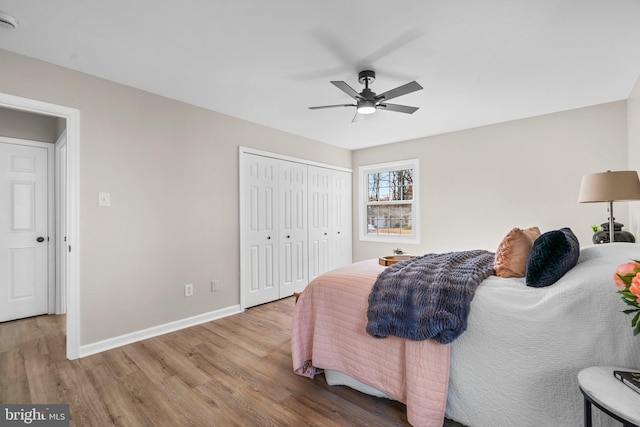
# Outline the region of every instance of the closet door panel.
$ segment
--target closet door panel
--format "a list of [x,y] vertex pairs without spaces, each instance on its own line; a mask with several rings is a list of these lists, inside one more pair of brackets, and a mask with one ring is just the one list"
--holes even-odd
[[309,242],[309,281],[321,274],[329,270],[330,234],[330,218],[331,180],[331,170],[313,166],[309,166],[309,183],[308,187],[309,207],[309,224],[308,228]]
[[331,172],[331,197],[333,202],[330,211],[330,243],[331,247],[330,252],[330,269],[334,269],[352,263],[352,240],[351,177],[351,172],[335,171]]
[[279,297],[282,298],[291,295],[295,292],[301,292],[306,286],[308,282],[307,243],[308,238],[307,223],[307,165],[281,160],[279,160],[279,169],[280,224],[279,228],[280,244],[280,267],[281,275]]
[[244,231],[244,249],[241,260],[242,280],[242,288],[245,293],[245,306],[249,307],[278,299],[279,295],[279,238],[278,231],[279,223],[278,200],[278,160],[252,155],[246,155],[243,173],[243,183],[244,211],[241,215]]

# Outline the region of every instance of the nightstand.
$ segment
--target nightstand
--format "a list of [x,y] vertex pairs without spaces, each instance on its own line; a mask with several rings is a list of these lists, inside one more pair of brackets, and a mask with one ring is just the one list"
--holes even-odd
[[584,422],[585,427],[591,427],[592,423],[591,414],[591,406],[592,404],[613,418],[623,423],[625,427],[636,427],[640,426],[640,395],[612,375],[614,370],[633,370],[635,369],[605,366],[600,367],[589,367],[579,372],[578,376],[578,380],[581,392],[584,396]]

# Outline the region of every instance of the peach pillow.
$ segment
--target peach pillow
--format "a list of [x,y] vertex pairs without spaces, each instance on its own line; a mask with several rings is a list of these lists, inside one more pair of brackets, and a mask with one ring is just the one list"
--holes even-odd
[[514,277],[524,277],[529,256],[533,243],[541,234],[539,227],[532,227],[524,230],[517,228],[513,228],[506,236],[500,244],[496,252],[494,267],[496,276],[505,278]]

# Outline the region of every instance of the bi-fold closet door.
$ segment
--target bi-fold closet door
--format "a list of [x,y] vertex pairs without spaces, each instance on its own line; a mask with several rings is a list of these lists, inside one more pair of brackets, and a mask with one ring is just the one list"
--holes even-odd
[[307,212],[308,208],[307,195],[307,165],[283,160],[279,160],[279,234],[279,254],[280,298],[292,295],[295,292],[302,292],[308,283],[308,223]]
[[243,306],[248,307],[276,300],[302,291],[313,277],[334,268],[351,263],[351,173],[243,152],[241,196],[242,200],[241,225],[241,291],[244,297]]
[[307,179],[307,165],[253,154],[244,154],[243,187],[241,191],[243,199],[243,212],[241,212],[242,229],[241,280],[245,306],[249,307],[289,296],[304,289],[308,282]]
[[309,178],[309,281],[326,272],[351,263],[352,259],[352,242],[351,223],[352,219],[351,198],[351,173],[314,166],[309,166],[308,172]]

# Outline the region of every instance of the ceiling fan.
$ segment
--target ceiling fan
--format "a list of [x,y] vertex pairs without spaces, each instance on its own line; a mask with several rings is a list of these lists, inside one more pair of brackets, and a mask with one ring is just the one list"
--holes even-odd
[[420,107],[415,107],[388,103],[385,101],[423,89],[421,85],[414,81],[390,90],[378,95],[369,89],[369,85],[375,81],[375,72],[370,70],[364,70],[359,73],[358,77],[359,83],[366,85],[362,92],[358,93],[344,81],[330,81],[333,85],[340,89],[355,100],[357,104],[341,104],[321,106],[309,107],[311,110],[340,107],[356,107],[356,113],[352,122],[360,121],[366,115],[374,113],[379,109],[410,114],[414,113]]

